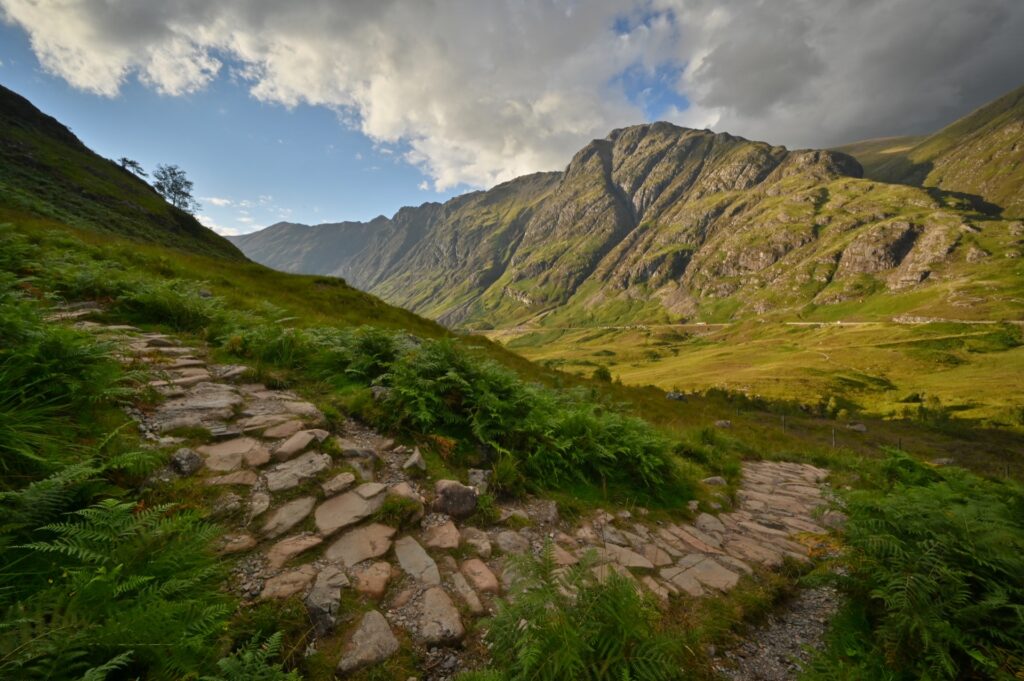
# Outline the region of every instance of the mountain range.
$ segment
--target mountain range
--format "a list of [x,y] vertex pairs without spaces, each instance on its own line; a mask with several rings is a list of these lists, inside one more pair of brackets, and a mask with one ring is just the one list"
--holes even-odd
[[[684,128],[661,122],[618,129],[580,149],[563,172],[538,173],[439,203],[403,208],[390,218],[309,226],[283,222],[231,240],[251,259],[283,271],[335,275],[390,302],[456,327],[489,328],[535,322],[574,324],[719,320],[794,310],[960,282],[939,307],[959,304],[980,313],[973,296],[962,293],[995,256],[1014,255],[1024,208],[1024,87],[926,138],[866,142],[839,150],[792,150],[727,134]],[[998,284],[986,294],[998,301],[1011,294]]]

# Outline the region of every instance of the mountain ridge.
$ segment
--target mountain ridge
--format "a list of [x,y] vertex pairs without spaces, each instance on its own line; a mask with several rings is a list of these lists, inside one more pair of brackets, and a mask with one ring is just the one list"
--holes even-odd
[[[352,284],[450,326],[483,329],[543,320],[571,324],[716,320],[839,303],[883,292],[897,294],[947,279],[968,281],[970,266],[990,257],[994,247],[973,237],[996,218],[969,193],[865,180],[862,165],[851,155],[835,150],[794,150],[732,135],[659,122],[617,129],[580,149],[562,172],[529,175],[445,202],[400,209],[394,216],[365,223],[329,223],[301,229],[291,224],[231,239],[252,258],[281,270],[341,276]],[[1002,238],[996,251],[1012,246],[1012,239]]]

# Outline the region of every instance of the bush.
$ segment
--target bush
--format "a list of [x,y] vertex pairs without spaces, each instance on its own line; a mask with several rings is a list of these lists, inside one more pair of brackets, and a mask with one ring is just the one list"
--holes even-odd
[[225,598],[215,594],[223,577],[216,557],[208,547],[217,530],[190,513],[174,513],[166,506],[136,512],[135,504],[107,500],[72,514],[72,520],[36,528],[32,533],[43,538],[25,545],[21,571],[30,568],[46,580],[29,580],[28,585],[42,588],[26,590],[23,584],[14,603],[6,593],[5,621],[12,624],[0,634],[0,671],[8,678],[68,678],[101,666],[127,667],[132,673],[151,678],[178,678],[211,662],[211,639],[224,627],[230,609]]
[[593,396],[584,392],[556,391],[524,383],[516,375],[493,362],[477,359],[448,341],[427,341],[401,355],[381,380],[392,388],[389,399],[390,425],[410,427],[425,432],[444,430],[465,432],[478,443],[517,460],[518,467],[526,477],[553,485],[574,481],[615,482],[642,487],[651,493],[684,496],[693,494],[670,459],[667,440],[643,420],[618,414],[592,401]]
[[229,316],[219,298],[202,295],[200,284],[176,279],[165,280],[147,279],[136,281],[118,297],[114,309],[135,321],[163,324],[175,330],[189,332],[204,332],[209,336],[216,336],[225,331],[229,323]]
[[616,681],[665,681],[682,677],[678,647],[671,637],[657,632],[658,610],[638,589],[632,581],[612,572],[602,584],[594,581],[587,560],[563,573],[557,571],[550,543],[539,558],[524,555],[513,564],[516,576],[507,601],[499,603],[495,616],[485,623],[487,640],[493,655],[493,669],[461,676],[459,681],[482,680],[517,681],[521,680],[558,681],[581,679]]
[[600,366],[595,368],[591,376],[593,380],[603,382],[610,383],[612,380],[612,376],[610,370],[604,366]]
[[877,642],[889,665],[908,679],[1019,678],[1024,669],[1024,495],[1018,487],[985,481],[963,471],[937,472],[897,453],[883,465],[883,489],[851,493],[847,498],[849,516],[845,536],[849,577],[845,582],[855,602],[863,605]]

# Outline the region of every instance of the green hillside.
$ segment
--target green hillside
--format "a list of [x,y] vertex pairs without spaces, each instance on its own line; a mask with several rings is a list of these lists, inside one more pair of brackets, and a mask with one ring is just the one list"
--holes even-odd
[[102,158],[87,148],[62,124],[36,109],[29,101],[0,85],[0,210],[0,221],[20,217],[47,218],[71,225],[128,237],[143,243],[163,244],[181,249],[236,259],[243,257],[229,242],[202,225],[192,216],[169,205],[145,182],[110,160]]
[[938,188],[946,191],[972,195],[987,203],[983,208],[1010,218],[1024,217],[1024,123],[1024,86],[986,105],[933,134],[920,139],[906,138],[899,142],[900,149],[889,154],[878,148],[880,141],[864,142],[839,148],[855,156],[864,163],[867,176],[878,180]]
[[[584,679],[600,668],[610,680],[711,681],[768,617],[788,618],[787,604],[814,584],[831,584],[833,610],[816,614],[813,654],[803,650],[807,679],[1013,678],[1024,671],[1021,574],[1024,443],[1019,432],[951,421],[942,406],[918,397],[905,420],[866,418],[847,403],[808,405],[719,390],[673,395],[535,364],[482,337],[458,334],[325,275],[285,274],[251,262],[191,221],[17,99],[0,140],[20,164],[5,171],[0,211],[0,678],[39,680],[329,681],[337,678],[499,681]],[[476,234],[472,243],[511,246],[521,220],[542,213],[511,184],[494,204],[484,192],[464,199],[463,207],[491,210],[498,239]],[[1019,332],[999,326],[947,345],[932,337],[914,348],[921,356],[1001,353],[1019,345]],[[628,342],[670,348],[691,339],[668,335]],[[834,172],[828,159],[811,155],[808,174]],[[563,254],[554,255],[559,282],[574,276]],[[738,155],[786,154],[755,144]],[[551,177],[529,181],[552,192]],[[760,334],[753,321],[738,333]]]

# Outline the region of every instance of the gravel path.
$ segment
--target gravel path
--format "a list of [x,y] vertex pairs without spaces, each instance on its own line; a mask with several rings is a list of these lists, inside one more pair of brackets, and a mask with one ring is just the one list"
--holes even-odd
[[786,681],[798,678],[802,665],[810,659],[813,651],[821,648],[828,623],[838,610],[841,600],[839,593],[832,587],[804,588],[780,606],[779,610],[761,627],[751,632],[747,639],[737,647],[722,653],[714,665],[723,678],[735,681]]

